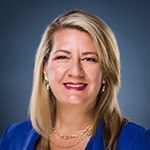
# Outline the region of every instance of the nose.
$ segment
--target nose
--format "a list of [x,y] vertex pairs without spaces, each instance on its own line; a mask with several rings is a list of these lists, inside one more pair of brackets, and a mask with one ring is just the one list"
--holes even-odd
[[72,60],[70,63],[69,70],[68,71],[68,75],[73,77],[77,77],[75,78],[79,77],[82,78],[80,77],[84,77],[84,71],[81,63],[79,59],[75,59],[77,60]]

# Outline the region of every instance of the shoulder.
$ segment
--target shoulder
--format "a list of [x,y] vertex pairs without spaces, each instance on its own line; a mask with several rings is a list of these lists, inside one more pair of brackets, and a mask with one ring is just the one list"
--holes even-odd
[[128,136],[134,137],[135,136],[136,138],[137,135],[141,135],[145,133],[146,131],[147,130],[143,127],[139,125],[132,122],[129,122],[125,124],[122,129],[122,134],[128,134]]
[[23,134],[24,132],[19,132],[21,131],[25,131],[25,132],[29,130],[32,128],[31,121],[29,120],[24,120],[26,121],[21,121],[13,124],[7,127],[9,128],[5,129],[7,130],[7,133],[11,133],[16,132],[19,134]]
[[7,127],[2,136],[0,140],[0,149],[9,149],[18,148],[18,149],[22,147],[23,147],[24,144],[27,138],[31,132],[34,132],[35,133],[34,129],[32,128],[31,121],[29,120],[25,120],[27,121],[16,122],[18,123],[13,124],[8,127]]
[[150,149],[149,137],[150,131],[145,129],[145,128],[132,122],[129,122],[123,126],[119,137],[119,147],[123,147],[122,146],[126,148],[127,149],[131,149],[132,146],[132,149],[140,150],[141,149],[147,150]]
[[24,121],[21,121],[8,126],[5,130],[3,134],[3,136],[5,136],[9,135],[9,138],[13,138],[12,137],[17,135],[19,138],[19,136],[23,137],[27,135],[25,134],[30,131],[32,128],[31,122],[28,120]]

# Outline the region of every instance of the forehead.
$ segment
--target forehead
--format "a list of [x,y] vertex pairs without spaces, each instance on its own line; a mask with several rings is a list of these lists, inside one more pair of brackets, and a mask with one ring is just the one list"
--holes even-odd
[[92,39],[89,33],[85,31],[80,30],[75,28],[63,28],[61,29],[60,29],[56,31],[55,32],[53,36],[53,38],[54,42],[57,38],[58,40],[60,36],[62,36],[64,37],[59,39],[64,40],[67,38],[74,37],[75,39],[75,35],[78,39],[79,36],[83,38],[88,39],[92,41]]
[[52,47],[53,51],[55,48],[55,50],[61,48],[72,48],[77,49],[92,50],[96,51],[96,50],[93,40],[89,34],[87,32],[79,30],[80,29],[64,28],[66,29],[61,29],[55,32],[53,36],[53,45]]

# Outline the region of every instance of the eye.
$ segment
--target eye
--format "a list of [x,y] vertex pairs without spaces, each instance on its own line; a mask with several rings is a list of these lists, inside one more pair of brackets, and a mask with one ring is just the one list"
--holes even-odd
[[55,60],[56,59],[57,60],[61,60],[70,59],[66,56],[62,55],[60,56],[56,56]]
[[98,59],[91,57],[87,57],[80,60],[91,62],[95,62],[96,64],[97,60]]

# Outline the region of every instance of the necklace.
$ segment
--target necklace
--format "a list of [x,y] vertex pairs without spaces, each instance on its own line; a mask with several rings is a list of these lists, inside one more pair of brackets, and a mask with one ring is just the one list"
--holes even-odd
[[92,134],[93,126],[94,125],[90,125],[84,129],[79,131],[76,133],[72,135],[66,136],[62,135],[55,129],[53,129],[53,133],[57,133],[58,137],[63,140],[70,140],[76,138],[78,138],[75,142],[69,145],[62,145],[58,144],[55,140],[55,136],[54,135],[50,135],[50,140],[56,147],[60,148],[65,149],[73,147],[77,145],[84,140],[84,139]]
[[90,135],[92,128],[93,130],[93,125],[90,125],[88,126],[84,129],[79,131],[72,135],[66,136],[65,136],[61,134],[55,129],[53,129],[54,133],[55,131],[61,139],[68,140],[74,138],[76,138],[84,134]]

